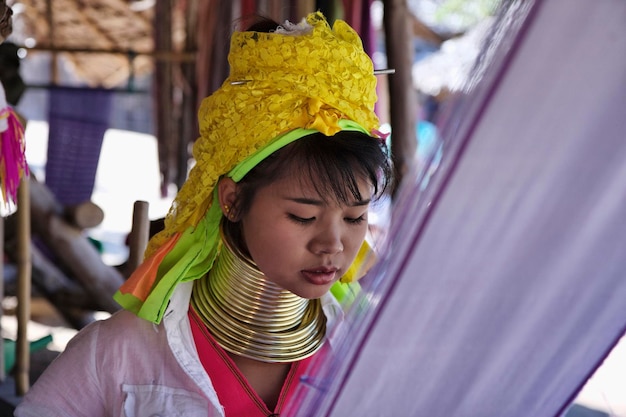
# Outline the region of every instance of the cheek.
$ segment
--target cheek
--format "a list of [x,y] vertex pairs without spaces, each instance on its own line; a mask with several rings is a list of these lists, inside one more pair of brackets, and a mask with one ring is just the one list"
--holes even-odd
[[254,260],[260,267],[263,265],[271,265],[277,263],[279,259],[282,259],[298,250],[298,235],[293,233],[292,230],[278,222],[272,223],[270,227],[268,222],[262,222],[255,225],[249,224],[253,227],[246,227],[244,223],[244,238],[249,251]]
[[347,239],[345,246],[346,246],[346,252],[349,252],[349,256],[354,258],[358,252],[362,245],[365,239],[367,231],[367,224],[365,223],[364,225],[357,228],[351,233]]

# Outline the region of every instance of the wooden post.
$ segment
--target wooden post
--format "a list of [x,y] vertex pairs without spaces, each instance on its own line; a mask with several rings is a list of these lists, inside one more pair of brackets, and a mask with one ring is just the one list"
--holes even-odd
[[[154,74],[155,86],[154,90],[156,106],[156,134],[157,138],[160,170],[162,174],[162,181],[161,194],[166,196],[168,184],[174,180],[177,169],[176,147],[174,142],[175,132],[174,122],[178,117],[174,110],[173,101],[173,66],[171,61],[156,60],[155,65],[155,70]],[[160,29],[154,31],[154,46],[156,50],[164,52],[171,52],[173,48],[172,33],[172,18],[173,0],[163,0],[155,3],[154,27]]]
[[395,74],[388,78],[389,90],[390,123],[392,127],[391,147],[396,179],[396,186],[392,192],[394,195],[403,177],[415,162],[415,156],[417,148],[416,127],[418,109],[417,94],[413,86],[411,69],[413,61],[413,39],[411,13],[408,9],[406,0],[384,0],[384,25],[388,67],[395,69]]
[[[181,88],[182,92],[182,100],[180,104],[180,123],[178,123],[178,156],[176,180],[176,184],[180,187],[186,180],[188,171],[189,151],[189,144],[193,143],[197,137],[198,127],[196,113],[197,113],[198,89],[196,61],[185,62],[180,64],[183,81]],[[197,37],[199,16],[199,6],[198,1],[187,1],[186,22],[185,51],[198,51]]]
[[149,231],[150,223],[148,214],[149,212],[149,203],[145,201],[135,201],[133,208],[133,218],[131,231],[129,237],[129,255],[128,260],[124,268],[126,272],[122,275],[128,276],[138,267],[143,260],[143,255],[146,249],[149,238]]
[[30,228],[30,213],[29,178],[22,178],[18,191],[18,207],[17,211],[18,221],[18,285],[17,294],[18,298],[17,315],[17,330],[15,375],[16,395],[22,396],[29,390],[29,374],[30,358],[29,343],[27,331],[30,318],[31,284],[31,273],[30,250],[31,237]]
[[58,56],[55,45],[56,45],[55,39],[56,35],[55,32],[54,15],[53,11],[52,0],[46,0],[46,18],[48,25],[49,37],[49,41],[51,46],[53,50],[51,55],[50,68],[51,80],[51,84],[56,85],[58,82],[59,77],[58,70]]

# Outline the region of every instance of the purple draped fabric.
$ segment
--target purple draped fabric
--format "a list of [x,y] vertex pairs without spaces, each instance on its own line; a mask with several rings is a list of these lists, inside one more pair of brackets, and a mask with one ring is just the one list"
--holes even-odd
[[311,416],[552,417],[562,414],[626,329],[626,36],[626,3],[622,0],[597,0],[591,8],[586,0],[505,1],[508,8],[501,14],[482,53],[467,91],[456,100],[442,123],[442,160],[426,186],[423,169],[407,179],[394,206],[390,235],[378,265],[371,271],[373,284],[351,310],[343,329],[343,341],[335,355],[317,366],[301,384],[297,403],[285,415]]
[[49,93],[49,132],[45,184],[62,204],[69,205],[81,203],[89,200],[92,194],[103,138],[109,124],[113,91],[101,89],[62,87],[53,87]]

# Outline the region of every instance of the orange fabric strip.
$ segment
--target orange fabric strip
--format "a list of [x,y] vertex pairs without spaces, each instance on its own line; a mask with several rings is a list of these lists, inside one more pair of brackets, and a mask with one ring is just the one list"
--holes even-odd
[[158,268],[165,257],[172,249],[180,237],[182,233],[176,233],[148,258],[143,261],[140,265],[131,275],[125,283],[119,288],[119,292],[123,294],[130,294],[143,301],[146,300],[157,279]]

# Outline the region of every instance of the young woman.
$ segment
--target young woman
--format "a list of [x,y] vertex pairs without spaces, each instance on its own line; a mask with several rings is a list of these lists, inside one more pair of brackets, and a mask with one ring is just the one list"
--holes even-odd
[[200,137],[193,147],[196,164],[176,197],[162,232],[151,239],[144,262],[115,296],[126,309],[81,331],[33,386],[16,411],[16,416],[261,416],[278,415],[288,401],[311,358],[332,349],[332,330],[342,318],[341,287],[360,275],[369,250],[365,240],[369,205],[385,191],[391,172],[384,143],[376,132],[378,121],[373,111],[376,98],[373,65],[363,50],[356,32],[340,20],[331,29],[323,16],[317,12],[298,25],[287,23],[270,33],[247,31],[233,34],[230,53],[231,74],[219,90],[204,100],[199,111]]

